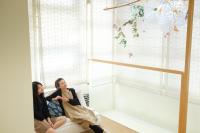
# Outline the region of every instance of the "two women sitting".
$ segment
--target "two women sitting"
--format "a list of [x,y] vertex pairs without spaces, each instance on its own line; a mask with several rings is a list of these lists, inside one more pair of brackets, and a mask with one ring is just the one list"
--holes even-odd
[[[57,89],[54,93],[49,96],[45,98],[44,95],[44,91],[43,86],[42,84],[38,82],[34,82],[32,83],[33,91],[34,111],[34,123],[35,131],[38,133],[55,133],[55,129],[59,127],[63,124],[64,124],[66,120],[64,116],[71,119],[71,121],[72,121],[82,126],[83,128],[87,129],[91,128],[94,133],[103,133],[104,131],[100,126],[95,123],[97,123],[97,119],[94,113],[83,106],[81,106],[80,102],[74,89],[72,88],[68,88],[66,83],[64,79],[60,78],[55,81],[55,86]],[[50,101],[54,100],[58,101],[63,112],[63,116],[51,118],[49,113],[47,104],[46,100]]]

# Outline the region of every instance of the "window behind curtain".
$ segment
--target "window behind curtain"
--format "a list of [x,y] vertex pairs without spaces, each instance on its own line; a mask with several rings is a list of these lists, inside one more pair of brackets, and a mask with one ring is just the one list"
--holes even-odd
[[[116,49],[114,57],[118,60],[123,62],[132,63],[151,66],[162,67],[171,69],[184,70],[185,55],[185,51],[186,35],[187,25],[182,27],[179,32],[171,32],[169,37],[164,38],[159,26],[153,23],[147,23],[141,24],[139,20],[138,24],[140,36],[139,38],[132,38],[130,31],[127,38],[128,42],[126,49],[116,43],[115,45]],[[130,84],[137,88],[142,89],[153,91],[157,93],[172,96],[178,96],[180,93],[180,84],[181,80],[180,76],[172,74],[167,74],[143,70],[129,69],[125,69],[121,67],[117,67],[116,71],[117,79],[121,82]],[[199,103],[200,101],[200,53],[200,47],[199,43],[200,39],[200,11],[198,7],[200,6],[200,0],[196,0],[195,3],[194,19],[193,30],[193,34],[191,59],[190,78],[190,97],[192,102]],[[119,24],[130,18],[130,8],[122,8],[116,10],[116,19],[115,23]],[[130,52],[134,56],[129,57]],[[118,3],[122,1],[123,0],[118,0]]]
[[84,30],[85,26],[84,15],[84,1],[80,0],[35,0],[35,3],[33,3],[33,7],[32,20],[33,20],[32,37],[31,36],[32,43],[31,47],[32,53],[32,58],[33,80],[39,80],[45,83],[47,87],[52,87],[56,78],[62,77],[71,84],[74,84],[82,82],[86,80],[86,76],[84,73],[86,68],[85,64],[86,58]]
[[[133,38],[133,36],[131,26],[126,26],[123,30],[127,39],[127,45],[125,48],[124,46],[119,44],[117,39],[115,39],[115,53],[114,57],[117,61],[129,63],[133,64],[137,64],[158,67],[163,67],[163,45],[161,44],[165,41],[163,41],[162,32],[158,25],[157,25],[153,23],[142,23],[142,19],[138,20],[138,25],[139,37],[137,37]],[[147,89],[159,91],[162,85],[162,80],[163,74],[158,72],[144,70],[132,68],[127,68],[115,66],[115,72],[116,78],[118,82],[127,85],[132,85],[132,87],[142,89]],[[128,6],[127,7],[121,8],[115,10],[115,24],[119,26],[128,21],[131,17],[131,8],[132,7]],[[118,3],[128,2],[126,0],[117,0]]]
[[[196,0],[195,3],[193,28],[192,47],[191,55],[190,72],[190,85],[189,90],[191,101],[195,102],[199,102],[200,100],[200,47],[199,43],[200,39],[200,12],[199,8],[200,4],[200,0]],[[169,55],[168,53],[169,66],[167,67],[181,70],[183,70],[184,66],[185,54],[186,32],[186,25],[183,31],[182,29],[180,32],[176,33],[176,32],[171,34],[169,45]],[[181,79],[176,77],[172,75],[168,75],[167,77],[168,81],[167,85],[168,91],[169,89],[171,93],[174,92],[179,92],[177,93],[181,92],[176,90],[180,90],[180,83]]]
[[[92,39],[91,54],[91,58],[103,59],[108,60],[112,60],[112,55],[113,31],[112,32],[113,25],[113,16],[112,11],[104,11],[103,9],[107,6],[112,5],[113,1],[114,0],[92,0],[91,2],[92,6],[91,11],[92,15],[91,19],[92,17]],[[112,80],[112,66],[110,65],[105,64],[101,63],[91,62],[90,71],[91,76],[90,74],[91,83],[95,84],[110,83]]]

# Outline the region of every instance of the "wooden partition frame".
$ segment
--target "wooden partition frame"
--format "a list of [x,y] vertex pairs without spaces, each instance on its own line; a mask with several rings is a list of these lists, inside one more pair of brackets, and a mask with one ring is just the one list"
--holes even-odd
[[178,133],[186,133],[187,121],[188,103],[188,99],[189,85],[190,67],[191,52],[192,42],[192,37],[193,23],[194,5],[194,0],[189,0],[188,13],[187,33],[186,44],[185,59],[185,63],[184,74],[182,75],[181,82],[180,102],[179,119],[179,126]]
[[[168,69],[161,68],[148,66],[139,65],[135,64],[131,64],[119,62],[105,60],[97,59],[90,59],[90,61],[98,62],[101,63],[105,63],[109,64],[122,66],[136,68],[140,69],[153,71],[162,72],[168,73],[181,75],[181,87],[180,98],[179,117],[179,122],[178,133],[186,133],[187,121],[188,103],[189,82],[190,68],[191,51],[192,41],[192,35],[193,23],[194,5],[194,0],[189,0],[188,13],[187,33],[186,43],[185,60],[185,66],[183,71]],[[114,7],[110,8],[108,8],[105,10],[112,9],[116,8],[118,7]],[[124,6],[123,4],[122,6]]]

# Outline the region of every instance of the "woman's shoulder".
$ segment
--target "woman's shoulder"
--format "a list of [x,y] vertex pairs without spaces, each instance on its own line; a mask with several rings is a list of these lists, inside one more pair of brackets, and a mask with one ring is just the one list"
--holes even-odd
[[46,97],[45,99],[44,95],[43,95],[39,97],[39,101],[45,103],[46,103]]
[[75,89],[73,88],[67,88],[71,91],[74,91],[75,93]]
[[70,90],[76,90],[73,88],[67,88]]

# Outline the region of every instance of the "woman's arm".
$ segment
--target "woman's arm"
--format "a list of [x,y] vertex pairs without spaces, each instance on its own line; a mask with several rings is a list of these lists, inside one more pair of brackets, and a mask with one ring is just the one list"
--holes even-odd
[[42,98],[43,104],[43,114],[45,118],[46,119],[51,117],[49,111],[47,104],[47,102],[45,98],[44,97]]
[[57,90],[50,95],[46,97],[47,102],[48,101],[51,101],[55,99],[53,98],[57,98],[55,97],[59,96],[59,90]]
[[69,99],[69,101],[68,102],[72,105],[81,105],[76,93],[74,89],[72,88],[70,88],[70,90],[73,96],[73,99]]

